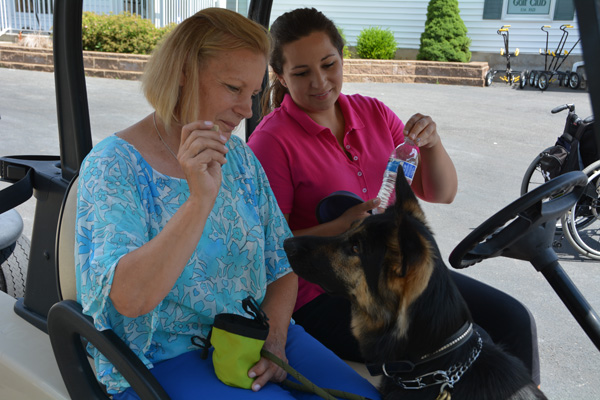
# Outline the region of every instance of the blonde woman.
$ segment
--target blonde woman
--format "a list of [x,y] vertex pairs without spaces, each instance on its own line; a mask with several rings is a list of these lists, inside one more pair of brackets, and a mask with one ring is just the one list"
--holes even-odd
[[[378,396],[373,388],[298,326],[289,325],[296,296],[297,280],[290,268],[281,244],[291,233],[278,207],[261,166],[246,145],[231,133],[242,120],[251,116],[251,99],[260,91],[270,44],[265,28],[234,12],[217,8],[203,10],[181,23],[152,55],[143,78],[144,95],[156,111],[135,124],[102,141],[91,152],[83,163],[80,175],[77,223],[77,262],[78,296],[85,313],[92,316],[97,329],[113,329],[150,369],[173,399],[210,398],[247,398],[253,391],[224,385],[215,377],[211,356],[204,361],[190,339],[195,336],[206,338],[218,313],[245,314],[241,300],[253,295],[268,316],[271,329],[263,347],[294,365],[302,362],[301,372],[324,386],[354,391],[373,398]],[[282,387],[268,382],[281,382],[287,374],[268,360],[262,358],[246,372],[252,383],[252,390],[261,392],[260,398],[288,398],[295,395]],[[92,349],[98,377],[115,399],[139,399],[126,381],[102,354]],[[319,373],[324,367],[329,374]]]

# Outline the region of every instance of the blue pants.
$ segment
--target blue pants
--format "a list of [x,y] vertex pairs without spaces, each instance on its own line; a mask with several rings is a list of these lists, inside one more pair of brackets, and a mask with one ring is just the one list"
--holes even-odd
[[[219,400],[258,399],[320,399],[318,396],[289,389],[283,385],[270,382],[258,392],[228,386],[222,383],[215,375],[211,356],[204,360],[200,359],[200,350],[186,353],[172,359],[158,363],[151,371],[169,395],[172,400],[186,400],[198,398],[209,399],[218,398]],[[380,399],[378,392],[373,386],[333,353],[304,331],[300,325],[290,325],[286,347],[286,355],[291,366],[310,381],[323,388],[335,389],[361,395],[374,400]],[[130,387],[128,390],[114,396],[114,400],[136,400],[140,399]]]

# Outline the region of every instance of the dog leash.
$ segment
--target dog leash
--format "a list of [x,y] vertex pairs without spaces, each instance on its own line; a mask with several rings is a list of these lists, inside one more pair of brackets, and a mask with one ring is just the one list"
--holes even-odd
[[297,390],[315,394],[326,400],[337,400],[337,398],[341,398],[351,400],[371,400],[367,398],[356,394],[338,390],[322,388],[318,386],[305,377],[287,363],[282,360],[274,354],[263,348],[260,355],[274,363],[283,369],[300,383],[297,383],[287,379],[282,383],[290,388]]

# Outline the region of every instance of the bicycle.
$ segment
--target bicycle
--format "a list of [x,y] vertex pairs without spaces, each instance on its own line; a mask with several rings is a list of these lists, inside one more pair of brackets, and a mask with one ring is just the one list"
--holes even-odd
[[565,104],[550,110],[554,114],[569,109],[562,135],[557,140],[554,146],[549,147],[544,150],[531,162],[524,175],[521,186],[521,196],[538,186],[558,176],[571,171],[583,171],[588,177],[588,183],[582,196],[578,201],[556,224],[556,235],[563,234],[569,243],[581,254],[593,259],[600,259],[600,198],[600,161],[596,151],[596,145],[594,135],[594,116],[581,119],[575,112],[575,106],[571,104]]

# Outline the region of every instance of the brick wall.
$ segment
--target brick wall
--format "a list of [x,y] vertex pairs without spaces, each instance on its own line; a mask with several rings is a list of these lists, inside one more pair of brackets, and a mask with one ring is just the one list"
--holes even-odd
[[[373,60],[345,59],[344,64],[344,81],[349,82],[370,82],[431,83],[477,86],[483,86],[485,74],[489,68],[488,63],[482,62],[460,63],[422,61],[408,60]],[[84,51],[84,65],[87,76],[135,80],[140,78],[148,56],[144,55],[133,55]],[[0,43],[0,67],[53,72],[53,58],[51,49],[38,49]]]

